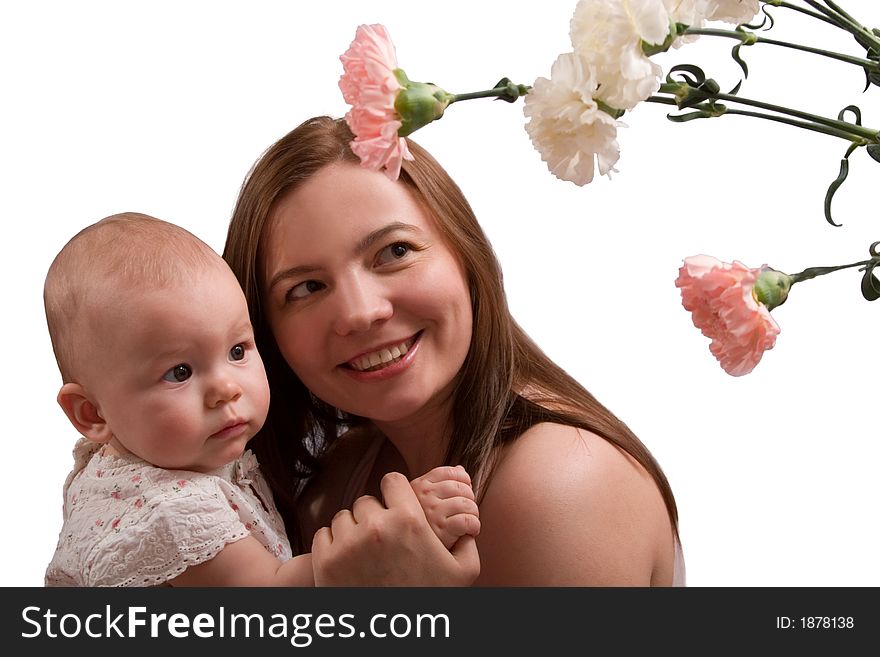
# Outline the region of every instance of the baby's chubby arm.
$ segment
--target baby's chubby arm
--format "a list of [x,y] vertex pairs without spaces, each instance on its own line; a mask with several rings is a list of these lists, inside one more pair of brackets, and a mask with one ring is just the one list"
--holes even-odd
[[[256,538],[249,536],[228,544],[218,554],[208,561],[192,566],[169,582],[174,587],[270,587],[274,586],[311,587],[315,585],[311,554],[302,554],[283,563],[268,552]],[[446,549],[451,549],[464,535],[477,536],[480,528],[478,510],[468,476],[463,468],[439,467],[412,481],[413,490],[429,525]]]
[[[299,555],[283,563],[267,551],[256,538],[249,536],[228,544],[214,557],[208,561],[192,566],[169,582],[173,586],[231,586],[250,587],[273,586],[315,586],[312,558],[312,554]],[[460,466],[441,466],[410,482],[414,493],[430,527],[447,549],[451,550],[463,536],[478,536],[480,529],[479,512],[468,473]],[[414,571],[417,580],[422,576],[427,583],[432,581],[418,569],[410,568],[407,572]],[[377,581],[389,583],[397,582],[389,575],[384,575]],[[363,559],[355,552],[356,559],[348,559],[363,567]],[[472,561],[478,562],[471,544]]]
[[475,537],[479,534],[480,529],[479,510],[475,500],[470,478],[463,466],[439,466],[410,482],[430,526],[447,549],[451,549],[461,537],[467,535]]
[[285,562],[280,561],[266,550],[260,542],[251,535],[228,544],[214,557],[208,561],[192,566],[169,582],[173,586],[209,587],[213,586],[246,587],[291,586],[311,587],[315,585],[312,564],[311,554],[299,555]]

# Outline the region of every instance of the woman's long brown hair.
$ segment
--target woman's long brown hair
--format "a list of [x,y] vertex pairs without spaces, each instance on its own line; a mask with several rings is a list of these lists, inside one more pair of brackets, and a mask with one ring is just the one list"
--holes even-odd
[[[630,455],[650,473],[662,494],[674,531],[677,535],[677,509],[670,485],[653,456],[631,430],[562,369],[550,360],[532,341],[510,316],[498,260],[460,189],[432,156],[411,140],[407,142],[415,160],[404,162],[400,179],[430,213],[467,273],[473,309],[473,337],[454,396],[447,464],[461,463],[474,477],[479,490],[484,491],[502,446],[515,440],[528,428],[540,422],[553,422],[582,428],[597,434]],[[295,497],[304,478],[318,470],[320,454],[348,428],[369,422],[329,406],[312,396],[283,359],[264,315],[258,268],[262,260],[262,238],[276,203],[326,165],[342,161],[359,162],[348,146],[353,137],[344,121],[319,116],[305,122],[270,147],[256,163],[244,182],[229,228],[223,256],[237,276],[245,292],[259,350],[265,363],[272,393],[267,423],[252,443],[290,529],[295,525]]]

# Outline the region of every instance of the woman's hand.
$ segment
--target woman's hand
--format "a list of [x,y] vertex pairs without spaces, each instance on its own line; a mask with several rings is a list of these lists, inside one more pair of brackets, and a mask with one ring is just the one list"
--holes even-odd
[[343,510],[335,515],[330,526],[321,528],[314,537],[311,547],[316,586],[468,586],[477,578],[480,569],[479,556],[472,536],[463,536],[451,551],[446,549],[429,525],[411,485],[404,475],[392,471],[382,478],[381,487],[385,505],[374,497],[366,496],[357,499],[351,511]]

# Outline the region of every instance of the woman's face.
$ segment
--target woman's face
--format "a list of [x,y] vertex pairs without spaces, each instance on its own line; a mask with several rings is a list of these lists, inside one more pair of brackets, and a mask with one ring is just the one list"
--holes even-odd
[[264,235],[261,277],[268,321],[284,358],[301,380],[320,399],[343,410],[382,423],[406,422],[447,399],[468,351],[472,332],[472,311],[467,282],[462,267],[437,230],[433,221],[404,185],[353,163],[329,164],[277,204]]

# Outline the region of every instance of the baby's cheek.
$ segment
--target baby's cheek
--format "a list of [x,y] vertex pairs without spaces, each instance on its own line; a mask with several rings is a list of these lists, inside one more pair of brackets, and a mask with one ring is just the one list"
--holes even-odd
[[247,393],[249,400],[253,405],[255,411],[266,411],[268,407],[270,396],[270,391],[268,382],[262,367],[252,367],[249,372],[247,382]]

